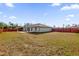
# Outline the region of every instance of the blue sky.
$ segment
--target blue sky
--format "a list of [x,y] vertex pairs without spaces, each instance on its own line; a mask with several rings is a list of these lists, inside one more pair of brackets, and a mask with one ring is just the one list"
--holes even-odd
[[68,24],[79,24],[79,4],[77,3],[1,3],[0,6],[0,21],[3,22],[7,23],[10,22],[17,23],[21,25],[23,25],[25,23],[39,23],[46,24],[51,26],[55,25],[58,26],[62,26],[63,24],[67,25]]

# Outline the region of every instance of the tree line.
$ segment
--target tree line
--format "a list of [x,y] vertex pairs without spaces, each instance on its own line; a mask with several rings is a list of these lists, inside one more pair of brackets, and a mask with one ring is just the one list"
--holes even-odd
[[[5,28],[3,29],[12,28],[13,29],[18,27],[20,25],[16,24],[15,24],[11,22],[10,22],[7,24],[3,22],[0,22],[0,29]],[[79,24],[75,24],[69,25],[71,24],[66,25],[64,24],[63,23],[62,28],[73,27],[79,27]],[[54,24],[53,27],[53,28],[57,28]],[[29,24],[28,22],[27,24]],[[22,27],[21,25],[20,27]]]
[[[16,30],[17,31],[21,28],[22,28],[22,26],[20,26],[17,24],[10,22],[8,24],[3,22],[0,22],[0,32],[2,32],[4,30],[8,31],[9,30]],[[21,29],[21,30],[22,30],[22,29]]]
[[3,22],[0,22],[0,26],[1,30],[3,28],[15,28],[19,25],[17,24],[13,24],[15,23],[10,22],[7,24]]
[[[61,28],[73,28],[71,27],[76,28],[74,27],[79,28],[79,24],[70,24],[72,25],[68,24],[67,25],[63,24]],[[54,25],[53,26],[53,27],[54,28],[59,28]]]

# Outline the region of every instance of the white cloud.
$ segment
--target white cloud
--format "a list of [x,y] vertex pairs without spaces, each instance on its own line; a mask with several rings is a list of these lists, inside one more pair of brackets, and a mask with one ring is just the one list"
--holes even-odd
[[10,16],[9,19],[16,19],[16,17],[14,16]]
[[58,3],[52,3],[51,6],[60,6],[62,4]]
[[68,21],[72,20],[69,18],[64,19],[67,21]]
[[69,14],[71,15],[67,15],[67,17],[71,17],[71,18],[75,16],[74,14]]
[[13,3],[5,3],[6,6],[10,7],[14,7]]
[[70,14],[66,16],[65,20],[68,21],[72,20],[73,16],[74,17],[76,16],[74,14]]
[[79,4],[70,4],[72,5],[62,7],[61,10],[68,10],[79,9]]

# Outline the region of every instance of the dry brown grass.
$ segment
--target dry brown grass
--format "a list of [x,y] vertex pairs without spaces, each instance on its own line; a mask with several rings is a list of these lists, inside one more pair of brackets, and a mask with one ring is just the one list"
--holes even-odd
[[0,55],[5,55],[9,56],[7,55],[14,56],[21,56],[19,55],[24,56],[41,56],[39,55],[43,56],[47,56],[45,55],[50,56],[56,55],[54,56],[59,55],[79,55],[79,34],[77,33],[62,33],[54,32],[42,34],[36,34],[38,35],[34,34],[25,33],[13,32],[4,32],[6,33],[1,33],[0,36]]

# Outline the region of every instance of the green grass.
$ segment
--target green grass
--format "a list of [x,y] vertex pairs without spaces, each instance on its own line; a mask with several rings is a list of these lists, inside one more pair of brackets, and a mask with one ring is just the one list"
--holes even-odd
[[21,56],[19,55],[28,56],[41,56],[39,55],[46,56],[46,55],[49,56],[54,56],[58,55],[67,56],[79,56],[79,33],[65,33],[55,32],[47,33],[43,34],[45,33],[41,34],[34,34],[26,33],[12,32],[2,32],[4,33],[0,33],[0,55],[5,55],[9,56],[7,55],[14,56]]

